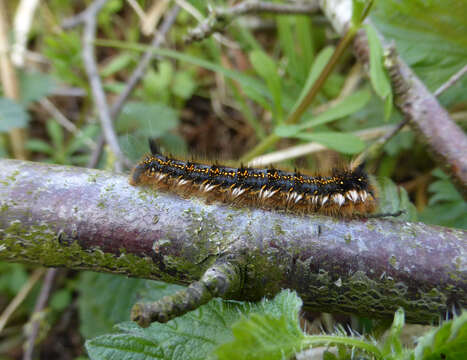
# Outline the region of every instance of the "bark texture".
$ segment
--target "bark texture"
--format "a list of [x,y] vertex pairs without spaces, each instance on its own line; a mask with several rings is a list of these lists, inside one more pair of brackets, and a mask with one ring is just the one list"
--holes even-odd
[[392,318],[394,311],[400,306],[404,307],[409,322],[431,322],[453,308],[467,307],[467,235],[465,231],[387,219],[345,220],[321,216],[300,216],[257,209],[237,209],[222,205],[208,205],[196,199],[187,199],[145,188],[130,187],[126,176],[103,171],[0,159],[0,260],[74,269],[87,269],[184,284],[192,283],[202,278],[207,269],[222,261],[230,263],[240,270],[234,281],[240,281],[224,297],[232,299],[257,300],[264,296],[272,296],[284,288],[295,289],[303,300],[306,309],[350,313],[380,318]]

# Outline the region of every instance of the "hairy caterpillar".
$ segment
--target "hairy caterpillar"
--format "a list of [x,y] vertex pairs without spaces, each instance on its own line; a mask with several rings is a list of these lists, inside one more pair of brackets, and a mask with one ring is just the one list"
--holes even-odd
[[130,184],[135,186],[146,185],[173,192],[185,197],[193,195],[201,197],[210,202],[214,201],[226,203],[238,206],[251,206],[269,209],[281,209],[297,213],[321,213],[327,215],[348,217],[355,216],[361,216],[372,213],[376,208],[377,203],[374,189],[362,165],[348,170],[334,170],[328,176],[322,175],[308,175],[297,172],[289,172],[272,168],[267,169],[242,167],[235,168],[216,164],[212,165],[179,160],[162,155],[155,144],[150,141],[151,154],[144,157],[133,170],[130,177]]

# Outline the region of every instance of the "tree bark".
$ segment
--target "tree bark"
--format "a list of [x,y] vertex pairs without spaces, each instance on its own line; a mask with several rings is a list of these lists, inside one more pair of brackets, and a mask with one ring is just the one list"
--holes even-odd
[[380,318],[391,318],[398,307],[403,306],[410,322],[431,322],[453,308],[467,307],[467,231],[458,230],[388,219],[346,220],[320,216],[301,216],[258,209],[240,209],[218,204],[208,205],[197,199],[188,199],[146,188],[136,188],[129,185],[126,176],[104,171],[0,159],[0,260],[74,269],[86,269],[183,284],[188,284],[200,279],[207,270],[220,261],[232,262],[239,271],[240,286],[225,296],[232,299],[257,300],[264,296],[272,296],[284,288],[295,289],[304,301],[305,308],[319,311],[351,313]]

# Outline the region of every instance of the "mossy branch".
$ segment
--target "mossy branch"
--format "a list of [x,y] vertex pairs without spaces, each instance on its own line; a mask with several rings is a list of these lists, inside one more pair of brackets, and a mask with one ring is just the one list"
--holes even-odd
[[[467,306],[467,232],[457,230],[387,219],[345,220],[321,216],[301,216],[258,209],[237,209],[222,205],[207,205],[198,199],[183,199],[173,195],[130,186],[126,176],[102,171],[10,160],[0,160],[0,260],[74,269],[88,269],[183,284],[193,284],[191,288],[203,287],[197,296],[183,296],[186,307],[178,306],[174,298],[164,315],[168,318],[191,309],[215,296],[240,300],[257,300],[264,296],[272,296],[284,288],[295,289],[303,300],[306,310],[349,313],[378,318],[391,318],[399,306],[404,308],[410,322],[431,322],[452,309]],[[215,273],[222,276],[211,276],[218,267],[231,270]]]

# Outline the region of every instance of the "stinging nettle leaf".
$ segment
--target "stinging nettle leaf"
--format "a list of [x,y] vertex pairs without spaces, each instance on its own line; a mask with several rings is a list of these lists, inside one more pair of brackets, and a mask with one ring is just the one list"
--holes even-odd
[[302,303],[295,293],[288,291],[283,291],[273,300],[264,300],[256,304],[215,299],[194,311],[172,320],[165,324],[153,323],[149,328],[143,329],[131,322],[120,323],[116,328],[119,334],[103,335],[86,342],[86,348],[91,359],[118,359],[127,360],[141,359],[200,360],[217,358],[214,354],[215,349],[221,345],[234,340],[231,325],[242,319],[248,318],[252,314],[259,316],[266,315],[278,320],[283,316],[286,320],[285,326],[292,329],[298,326],[298,312]]
[[[398,52],[432,92],[437,89],[466,64],[467,52],[467,24],[466,20],[467,8],[467,1],[451,0],[436,1],[416,0],[405,1],[395,0],[376,1],[371,17],[374,24],[386,39],[391,39],[395,40]],[[449,89],[442,97],[443,103],[449,104],[467,99],[467,93],[465,89],[467,82],[465,75],[457,84]]]

